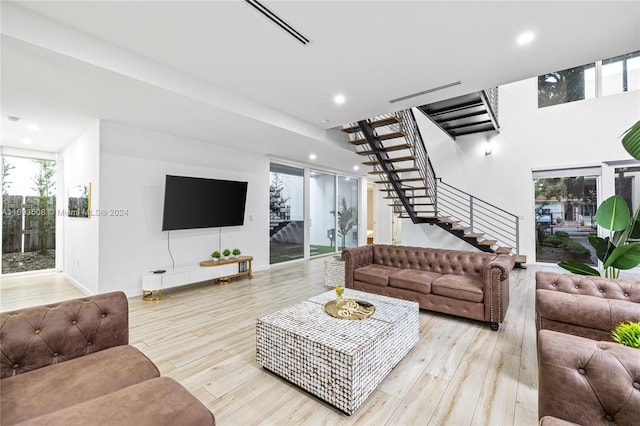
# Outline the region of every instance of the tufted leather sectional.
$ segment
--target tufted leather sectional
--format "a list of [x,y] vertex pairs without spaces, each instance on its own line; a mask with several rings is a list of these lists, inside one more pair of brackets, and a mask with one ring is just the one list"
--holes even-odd
[[640,321],[640,284],[627,280],[539,271],[536,274],[536,330],[547,329],[597,340],[612,340],[611,332],[619,323],[627,321]]
[[0,314],[0,413],[3,426],[14,425],[76,425],[103,424],[122,425],[127,424],[160,426],[175,424],[178,415],[180,425],[215,425],[214,417],[204,405],[179,384],[170,378],[162,377],[154,364],[136,348],[129,345],[128,302],[123,292],[114,292]]
[[625,426],[638,425],[640,421],[640,350],[609,342],[599,342],[581,337],[548,330],[541,330],[538,335],[539,391],[538,413],[543,426],[579,424],[577,425],[616,425]]
[[514,266],[514,258],[509,255],[498,255],[491,253],[426,248],[391,245],[368,245],[360,247],[343,250],[342,256],[345,261],[345,287],[418,302],[421,308],[488,322],[495,331],[503,321],[509,304],[509,274]]

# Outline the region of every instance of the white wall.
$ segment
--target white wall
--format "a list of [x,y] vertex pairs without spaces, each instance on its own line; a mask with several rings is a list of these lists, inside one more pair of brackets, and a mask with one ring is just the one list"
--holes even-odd
[[[63,270],[66,276],[78,287],[88,294],[95,294],[100,291],[99,280],[99,254],[98,237],[101,218],[96,216],[89,218],[76,218],[64,216],[63,223]],[[96,124],[87,130],[78,138],[62,151],[58,161],[62,162],[62,168],[64,176],[63,185],[63,202],[60,207],[66,212],[68,205],[67,194],[70,187],[91,183],[92,188],[91,199],[91,210],[94,211],[100,207],[100,122]]]
[[410,219],[400,219],[402,222],[402,245],[446,249],[472,251],[481,251],[468,243],[460,239],[453,236],[449,233],[436,225],[432,225],[423,223],[414,225]]
[[[211,252],[220,248],[238,248],[246,255],[254,256],[253,270],[268,268],[268,236],[269,214],[268,210],[269,162],[267,158],[223,147],[107,122],[103,122],[101,128],[100,180],[101,184],[101,209],[108,213],[112,210],[124,210],[124,215],[108,215],[100,218],[99,248],[100,252],[100,292],[122,290],[131,295],[141,294],[141,275],[156,269],[171,269],[172,263],[168,249],[168,232],[161,232],[165,175],[169,174],[220,179],[248,181],[248,189],[244,226],[194,230],[171,231],[170,242],[176,267],[196,267],[200,261],[208,259]],[[219,203],[224,209],[224,199]]]
[[[535,258],[534,212],[532,169],[560,168],[567,166],[599,165],[606,161],[622,160],[631,158],[621,146],[620,135],[640,117],[640,95],[638,91],[539,109],[537,107],[537,78],[500,86],[499,122],[501,126],[501,133],[492,137],[492,155],[484,156],[484,149],[487,136],[482,134],[461,137],[454,141],[437,128],[420,113],[416,114],[423,138],[437,175],[446,182],[521,217],[521,253],[527,255],[530,261]],[[412,235],[411,226],[403,223],[403,235]],[[417,245],[428,245],[426,240]]]

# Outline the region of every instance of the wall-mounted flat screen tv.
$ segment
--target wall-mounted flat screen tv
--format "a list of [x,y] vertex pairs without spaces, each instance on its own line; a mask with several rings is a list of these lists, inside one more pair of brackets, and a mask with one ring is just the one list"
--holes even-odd
[[246,205],[247,182],[190,177],[166,175],[162,231],[243,225]]

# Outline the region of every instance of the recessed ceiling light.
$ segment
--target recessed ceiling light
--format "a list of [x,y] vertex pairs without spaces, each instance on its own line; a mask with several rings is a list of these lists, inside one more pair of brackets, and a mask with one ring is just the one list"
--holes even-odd
[[358,169],[359,171],[359,166],[358,165],[354,165],[353,168],[353,170],[357,171]]
[[328,119],[322,119],[321,122],[322,124],[326,124],[330,123],[330,120]]
[[520,34],[517,38],[517,44],[520,45],[525,45],[530,43],[534,40],[535,36],[535,35],[532,31],[528,31]]
[[309,157],[310,160],[315,160],[317,158],[316,155],[317,154],[310,154]]
[[335,104],[338,105],[344,104],[346,100],[345,96],[342,94],[336,94],[333,99]]
[[37,124],[33,123],[32,123],[28,125],[27,128],[30,131],[35,132],[39,131],[39,126]]
[[33,141],[29,138],[22,138],[21,141],[24,144],[29,144]]

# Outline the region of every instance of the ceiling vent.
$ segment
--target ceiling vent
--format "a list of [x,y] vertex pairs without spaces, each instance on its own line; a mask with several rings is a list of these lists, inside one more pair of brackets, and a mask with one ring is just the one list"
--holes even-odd
[[302,34],[296,30],[290,25],[265,6],[256,0],[245,0],[245,2],[252,6],[270,20],[281,28],[298,41],[304,45],[310,43],[310,40]]
[[430,93],[461,84],[461,81],[458,81],[436,87],[423,91],[412,94],[398,98],[390,100],[389,102],[392,103],[402,101]]

